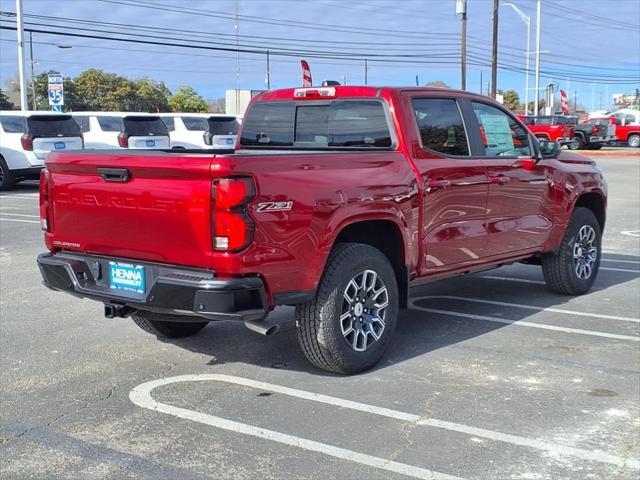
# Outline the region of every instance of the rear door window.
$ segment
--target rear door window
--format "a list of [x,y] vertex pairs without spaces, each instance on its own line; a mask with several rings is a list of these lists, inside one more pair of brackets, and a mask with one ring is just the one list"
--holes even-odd
[[4,131],[7,133],[25,133],[26,129],[26,122],[24,117],[14,116],[7,116],[3,117],[0,117],[0,122]]
[[159,136],[161,135],[168,136],[168,131],[167,127],[163,122],[160,117],[137,117],[132,116],[123,118],[124,126],[124,131],[130,136]]
[[392,146],[392,140],[383,104],[377,100],[337,100],[325,103],[268,102],[255,104],[250,110],[245,118],[241,141],[241,146],[283,146],[307,148],[387,148]]
[[181,117],[186,129],[190,131],[203,131],[207,130],[207,119],[202,117]]
[[163,124],[164,123],[167,127],[168,131],[171,132],[175,131],[175,121],[173,117],[162,117]]
[[238,131],[239,126],[236,117],[210,117],[207,121],[207,129],[210,134],[215,135],[236,135]]
[[90,120],[88,116],[74,116],[73,118],[75,121],[79,126],[82,133],[88,132],[90,129]]
[[35,136],[46,137],[54,137],[58,136],[71,137],[78,137],[82,135],[79,126],[70,115],[36,115],[27,118],[28,132]]
[[123,119],[119,117],[109,116],[98,116],[97,119],[99,124],[102,131],[107,132],[122,132],[124,127]]
[[443,98],[414,98],[413,107],[420,135],[422,146],[427,149],[454,156],[469,156],[469,147],[466,133],[461,113],[456,100]]

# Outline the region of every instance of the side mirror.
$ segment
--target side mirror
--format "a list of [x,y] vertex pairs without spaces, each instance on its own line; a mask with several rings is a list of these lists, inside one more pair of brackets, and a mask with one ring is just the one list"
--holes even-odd
[[560,146],[557,142],[548,140],[544,140],[540,139],[539,142],[539,147],[540,157],[544,159],[545,158],[555,158],[559,155],[560,151]]

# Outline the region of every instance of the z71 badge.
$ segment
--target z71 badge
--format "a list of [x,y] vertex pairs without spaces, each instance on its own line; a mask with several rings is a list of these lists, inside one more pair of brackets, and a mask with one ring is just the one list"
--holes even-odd
[[293,201],[288,201],[284,202],[264,202],[257,204],[256,208],[256,212],[269,212],[286,211],[290,211],[293,206]]

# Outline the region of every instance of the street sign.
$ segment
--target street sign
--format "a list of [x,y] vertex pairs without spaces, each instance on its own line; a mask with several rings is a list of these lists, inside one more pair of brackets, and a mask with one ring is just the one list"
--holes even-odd
[[64,104],[64,97],[63,78],[61,74],[48,74],[48,94],[49,104],[52,111],[56,111],[61,112]]

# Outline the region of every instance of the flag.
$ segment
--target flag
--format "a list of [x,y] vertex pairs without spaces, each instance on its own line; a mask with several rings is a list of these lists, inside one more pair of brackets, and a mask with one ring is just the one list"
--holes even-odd
[[312,85],[312,80],[311,73],[309,65],[305,60],[301,60],[302,74],[302,86],[305,87],[311,87]]
[[563,114],[566,115],[569,113],[568,103],[568,99],[567,94],[565,90],[560,90],[561,102],[561,106]]

